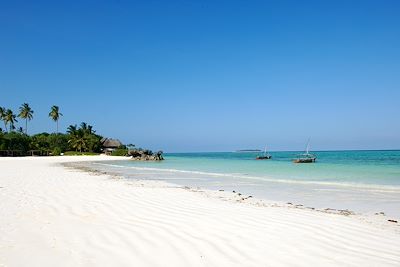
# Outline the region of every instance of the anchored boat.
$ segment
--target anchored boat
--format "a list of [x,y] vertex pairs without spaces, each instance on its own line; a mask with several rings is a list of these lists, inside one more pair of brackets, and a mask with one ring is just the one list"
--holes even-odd
[[267,147],[265,147],[263,155],[260,155],[255,158],[258,160],[262,160],[271,159],[272,156],[267,152]]
[[297,158],[292,161],[295,163],[314,163],[316,160],[316,156],[310,153],[309,152],[309,146],[310,140],[308,140],[305,153],[297,155]]

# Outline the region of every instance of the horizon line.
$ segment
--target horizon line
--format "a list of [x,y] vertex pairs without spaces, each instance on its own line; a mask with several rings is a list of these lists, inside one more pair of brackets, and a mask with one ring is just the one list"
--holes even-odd
[[[174,154],[195,153],[257,153],[262,152],[262,150],[256,151],[245,151],[236,150],[232,151],[197,151],[177,152],[163,152],[166,154],[171,153],[169,154]],[[400,151],[400,147],[395,149],[343,149],[323,150],[312,150],[312,152],[334,152],[355,151]],[[305,150],[271,150],[267,152],[302,152]]]

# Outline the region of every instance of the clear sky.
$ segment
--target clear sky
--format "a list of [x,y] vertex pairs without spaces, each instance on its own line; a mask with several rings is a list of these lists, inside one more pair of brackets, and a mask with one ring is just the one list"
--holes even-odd
[[0,1],[0,105],[16,110],[24,102],[28,102],[35,111],[33,121],[29,125],[31,133],[54,131],[55,125],[48,117],[50,105],[58,105],[63,115],[59,128],[65,130],[68,125],[84,121],[95,126],[98,133],[142,146],[167,151],[227,151],[246,148],[263,148],[267,143],[271,150],[301,150],[310,136],[312,149],[381,149],[400,148],[400,1],[338,1],[149,1]]

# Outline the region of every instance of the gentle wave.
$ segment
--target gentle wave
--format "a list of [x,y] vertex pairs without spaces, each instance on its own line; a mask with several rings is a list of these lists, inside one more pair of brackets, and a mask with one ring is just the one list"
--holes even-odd
[[350,187],[356,189],[361,189],[376,192],[400,192],[400,186],[381,185],[375,184],[356,183],[336,182],[317,181],[303,180],[301,181],[297,180],[283,179],[268,177],[251,176],[243,174],[225,173],[218,173],[210,172],[196,171],[173,169],[154,168],[148,167],[144,167],[126,166],[113,164],[101,163],[94,163],[92,164],[121,168],[138,170],[147,171],[155,171],[175,173],[183,173],[203,175],[221,177],[232,177],[234,178],[249,179],[277,183],[312,185],[332,186],[343,187]]

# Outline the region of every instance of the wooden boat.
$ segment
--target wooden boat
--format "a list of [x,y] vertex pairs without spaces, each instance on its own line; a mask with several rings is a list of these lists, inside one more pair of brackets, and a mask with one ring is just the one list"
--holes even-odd
[[263,155],[260,155],[256,157],[256,160],[263,160],[270,159],[273,157],[268,153],[267,152],[267,147],[265,147]]
[[312,154],[302,154],[298,155],[298,158],[294,159],[293,162],[296,163],[314,163],[316,161],[316,157]]
[[296,159],[293,159],[293,162],[296,163],[315,163],[316,161],[316,156],[310,153],[309,152],[309,145],[310,141],[309,139],[306,148],[306,150],[304,154],[299,154]]

